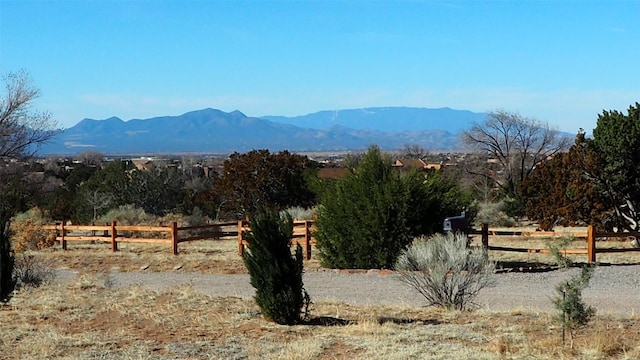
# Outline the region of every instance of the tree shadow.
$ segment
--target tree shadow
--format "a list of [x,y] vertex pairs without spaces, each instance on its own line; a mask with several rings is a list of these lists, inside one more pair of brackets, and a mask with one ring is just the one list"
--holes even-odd
[[419,319],[407,318],[385,317],[378,317],[377,320],[378,324],[382,325],[388,323],[400,325],[414,324],[425,325],[437,325],[441,323],[439,320],[433,319]]
[[[640,265],[640,262],[625,263],[621,263],[601,262],[596,262],[595,265],[600,266],[618,266],[622,267],[627,266],[636,266]],[[587,265],[587,263],[580,263],[582,266]]]
[[537,262],[517,261],[496,261],[496,273],[502,273],[519,272],[524,273],[545,272],[549,272],[558,270],[560,268],[556,265],[550,264]]
[[[358,323],[357,321],[338,318],[327,316],[318,316],[303,322],[302,325],[331,327],[334,326],[341,326],[354,325]],[[408,318],[386,317],[378,317],[376,320],[379,325],[383,325],[389,323],[400,325],[414,324],[423,325],[437,325],[441,323],[439,320],[433,319],[420,319]]]
[[337,326],[345,326],[349,325],[356,324],[356,321],[343,319],[327,316],[318,316],[307,320],[302,323],[303,325],[316,326],[324,326],[328,327]]

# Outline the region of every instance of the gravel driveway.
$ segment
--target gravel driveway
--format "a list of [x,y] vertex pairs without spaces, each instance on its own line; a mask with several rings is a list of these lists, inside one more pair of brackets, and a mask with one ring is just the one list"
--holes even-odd
[[[415,290],[400,282],[395,274],[382,274],[376,271],[357,273],[346,273],[328,270],[307,272],[304,276],[304,285],[313,301],[333,301],[359,305],[396,305],[425,306],[423,299]],[[496,285],[481,292],[477,301],[482,308],[491,311],[502,311],[521,310],[547,312],[554,312],[551,300],[555,295],[555,285],[580,271],[578,269],[531,273],[504,273],[496,274]],[[112,271],[109,278],[117,288],[138,284],[143,287],[159,291],[175,286],[190,284],[198,291],[211,296],[233,296],[245,298],[252,298],[254,291],[249,282],[249,276],[245,274],[225,275],[208,275],[192,273],[172,272],[120,272]],[[626,316],[640,314],[640,265],[624,266],[625,265],[597,267],[589,287],[583,293],[584,301],[597,309],[598,314],[612,314]],[[68,270],[59,270],[57,281],[68,281],[78,275]]]

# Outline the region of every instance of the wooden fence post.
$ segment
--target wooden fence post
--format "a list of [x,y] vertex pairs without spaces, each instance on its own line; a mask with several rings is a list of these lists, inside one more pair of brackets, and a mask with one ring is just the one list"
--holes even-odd
[[171,233],[172,247],[173,255],[177,255],[178,253],[178,238],[177,221],[176,223],[175,221],[171,223],[171,230],[170,235]]
[[64,219],[61,223],[61,245],[63,250],[67,250],[67,242],[65,238],[65,231],[66,233],[65,226],[65,222]]
[[238,223],[238,255],[243,256],[244,251],[243,236],[242,232],[243,228],[243,220],[239,220]]
[[117,234],[116,225],[117,223],[114,219],[111,224],[111,239],[112,251],[115,252],[118,250],[117,245],[116,236],[117,238]]
[[587,252],[588,260],[587,258],[588,263],[595,263],[596,261],[596,245],[595,241],[596,237],[595,229],[592,225],[588,225],[587,234]]
[[482,246],[484,249],[488,249],[489,245],[489,236],[488,225],[487,223],[483,223],[481,226],[481,236]]
[[309,221],[305,219],[304,223],[305,229],[305,234],[306,260],[310,260],[311,258],[311,241],[310,230]]

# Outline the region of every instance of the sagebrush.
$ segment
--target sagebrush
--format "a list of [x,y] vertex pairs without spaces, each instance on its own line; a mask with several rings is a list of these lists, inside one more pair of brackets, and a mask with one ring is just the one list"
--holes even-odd
[[454,234],[450,233],[445,235],[440,234],[430,237],[423,237],[416,239],[408,249],[402,252],[397,261],[395,267],[399,274],[399,279],[415,289],[427,300],[427,304],[445,308],[463,310],[472,305],[475,298],[482,289],[493,284],[494,279],[495,265],[488,257],[487,251],[479,247],[468,247],[468,241],[467,236],[461,233]]
[[47,262],[44,258],[33,254],[20,253],[16,255],[13,275],[17,286],[22,287],[37,287],[51,281],[55,278],[55,271]]

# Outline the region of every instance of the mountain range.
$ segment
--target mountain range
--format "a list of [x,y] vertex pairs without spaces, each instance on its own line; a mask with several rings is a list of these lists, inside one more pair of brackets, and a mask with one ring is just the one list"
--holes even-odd
[[405,107],[381,107],[372,108],[326,111],[295,117],[274,116],[248,117],[239,111],[225,112],[210,108],[189,112],[179,116],[165,116],[146,119],[132,119],[127,121],[114,117],[102,120],[84,119],[72,127],[64,130],[49,143],[42,146],[39,153],[48,154],[70,155],[87,150],[92,150],[107,154],[212,153],[244,152],[254,149],[302,151],[331,151],[362,150],[374,143],[387,150],[399,149],[408,144],[417,144],[429,150],[450,150],[459,149],[458,139],[460,131],[467,128],[473,123],[484,119],[486,114],[447,108],[433,109]]

